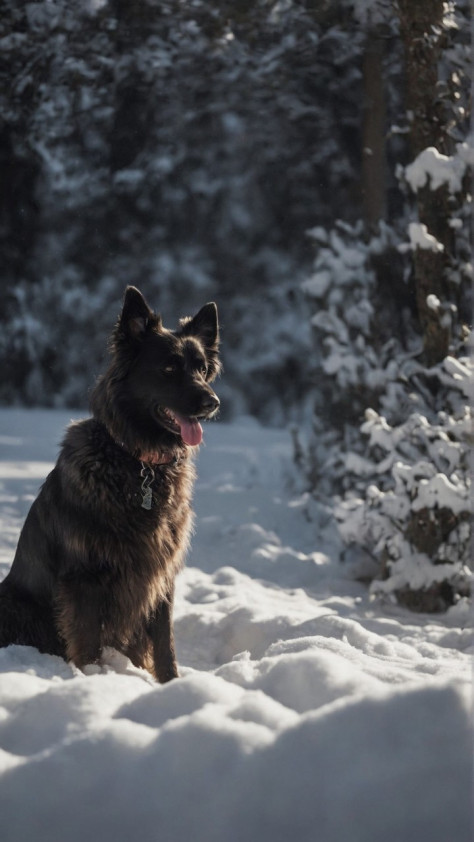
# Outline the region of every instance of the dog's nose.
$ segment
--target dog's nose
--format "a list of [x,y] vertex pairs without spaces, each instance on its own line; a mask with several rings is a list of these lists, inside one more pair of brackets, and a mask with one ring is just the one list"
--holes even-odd
[[203,411],[209,414],[215,412],[219,408],[220,404],[218,397],[214,394],[207,394],[203,399],[201,406]]

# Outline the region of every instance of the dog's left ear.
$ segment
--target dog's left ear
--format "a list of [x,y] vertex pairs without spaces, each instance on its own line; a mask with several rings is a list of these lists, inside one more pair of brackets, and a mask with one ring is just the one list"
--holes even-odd
[[193,318],[185,318],[180,321],[181,334],[185,336],[196,336],[203,344],[206,354],[208,366],[206,379],[209,383],[218,375],[221,370],[221,364],[219,360],[219,331],[217,307],[213,301],[203,306]]
[[121,334],[127,337],[138,339],[142,338],[151,320],[156,324],[157,318],[147,303],[141,292],[135,286],[127,286],[125,293],[122,311],[117,327]]
[[219,332],[217,306],[213,301],[204,305],[194,317],[182,322],[183,328],[183,334],[197,336],[208,350],[217,350],[219,343]]

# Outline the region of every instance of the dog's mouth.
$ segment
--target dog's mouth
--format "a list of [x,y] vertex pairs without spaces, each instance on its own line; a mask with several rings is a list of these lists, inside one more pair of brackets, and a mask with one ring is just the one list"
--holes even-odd
[[203,436],[203,432],[202,427],[198,419],[194,417],[187,418],[178,414],[165,407],[158,406],[156,411],[159,422],[169,431],[177,435],[180,435],[184,443],[191,446],[197,446],[201,444]]

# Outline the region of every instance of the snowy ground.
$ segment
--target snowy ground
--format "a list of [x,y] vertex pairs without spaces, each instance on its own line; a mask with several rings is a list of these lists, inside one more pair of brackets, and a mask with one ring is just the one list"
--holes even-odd
[[[89,667],[86,675],[58,659],[21,646],[0,650],[0,838],[5,842],[47,842],[156,840],[160,842],[388,842],[467,842],[470,838],[470,692],[472,635],[461,612],[453,610],[447,617],[424,617],[370,603],[365,587],[348,579],[345,568],[329,562],[333,540],[330,526],[308,521],[304,505],[285,494],[283,478],[290,447],[285,432],[264,430],[252,422],[208,425],[199,460],[199,479],[196,491],[197,528],[187,568],[179,580],[175,625],[182,678],[161,687],[112,650],[102,667]],[[41,481],[51,467],[67,416],[59,412],[0,411],[0,578],[10,565],[21,524]]]

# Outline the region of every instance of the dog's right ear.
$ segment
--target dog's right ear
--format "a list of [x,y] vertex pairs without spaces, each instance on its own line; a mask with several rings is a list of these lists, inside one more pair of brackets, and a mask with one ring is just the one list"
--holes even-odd
[[141,292],[135,286],[129,286],[126,288],[122,310],[117,327],[119,333],[123,336],[135,339],[141,339],[144,335],[151,321],[155,328],[161,320],[156,316],[148,305]]

